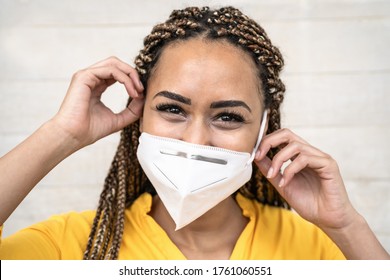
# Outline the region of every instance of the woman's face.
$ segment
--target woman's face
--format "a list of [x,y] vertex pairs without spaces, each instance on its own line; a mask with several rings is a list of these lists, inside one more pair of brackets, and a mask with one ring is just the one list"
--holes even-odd
[[154,135],[178,139],[188,142],[205,145],[220,147],[237,151],[251,153],[257,140],[262,112],[262,98],[259,94],[260,86],[255,66],[249,55],[242,50],[226,42],[200,39],[192,39],[187,41],[176,43],[168,46],[164,49],[154,70],[148,82],[146,99],[143,116],[141,120],[141,131]]

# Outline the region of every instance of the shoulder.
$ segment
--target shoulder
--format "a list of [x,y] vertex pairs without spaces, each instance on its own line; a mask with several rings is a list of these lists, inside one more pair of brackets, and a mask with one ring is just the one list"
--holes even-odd
[[248,217],[253,225],[254,239],[262,240],[270,246],[269,244],[274,244],[269,248],[272,253],[272,258],[283,259],[343,259],[344,257],[338,248],[322,230],[315,225],[305,220],[294,211],[287,209],[263,204],[255,200],[252,200],[239,195],[237,201],[243,211],[243,215]]
[[272,230],[280,232],[284,234],[288,234],[292,233],[296,234],[300,232],[307,234],[311,232],[314,233],[318,231],[317,227],[302,218],[295,212],[291,210],[285,208],[268,205],[263,204],[255,200],[246,198],[241,195],[237,195],[237,200],[243,212],[243,215],[254,221],[258,227],[265,228],[269,231]]
[[52,216],[46,220],[32,225],[26,228],[21,230],[10,236],[1,240],[1,246],[0,255],[6,259],[81,259],[87,242],[96,211],[85,211],[81,212],[71,212],[59,215]]
[[303,223],[304,224],[308,223],[299,216],[298,214],[291,210],[285,208],[268,205],[261,203],[256,200],[247,198],[240,194],[238,194],[236,198],[237,202],[242,209],[243,215],[251,219],[254,219],[261,223],[265,225],[289,226]]
[[96,212],[95,210],[87,210],[89,211],[75,212],[74,211],[70,212],[51,216],[50,218],[44,221],[31,226],[31,228],[38,229],[43,231],[47,231],[52,233],[63,234],[69,232],[79,232],[90,231]]

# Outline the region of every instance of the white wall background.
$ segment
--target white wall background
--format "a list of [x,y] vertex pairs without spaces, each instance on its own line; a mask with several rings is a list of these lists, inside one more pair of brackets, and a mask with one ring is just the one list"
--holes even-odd
[[[141,46],[143,38],[151,29],[153,25],[166,19],[172,9],[193,5],[208,5],[212,6],[235,5],[261,24],[284,55],[286,64],[283,76],[287,86],[286,100],[283,109],[283,125],[292,129],[314,145],[330,154],[338,161],[351,198],[355,206],[365,217],[385,247],[390,251],[390,150],[390,58],[388,53],[390,46],[390,1],[382,0],[251,0],[202,1],[100,0],[0,0],[0,155],[3,155],[55,114],[63,98],[72,75],[76,71],[114,54],[131,64]],[[112,135],[80,151],[64,161],[42,180],[7,221],[4,232],[4,236],[30,224],[60,212],[95,208],[102,185],[118,142],[118,135]],[[121,88],[114,86],[111,90],[119,93],[107,95],[106,102],[118,110],[124,106],[126,95]]]

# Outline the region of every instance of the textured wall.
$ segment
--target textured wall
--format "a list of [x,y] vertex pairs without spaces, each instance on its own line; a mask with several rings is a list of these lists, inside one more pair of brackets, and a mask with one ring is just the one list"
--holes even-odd
[[[286,100],[283,109],[283,125],[292,129],[314,145],[330,154],[338,161],[351,198],[355,206],[366,218],[386,248],[390,250],[390,179],[389,147],[390,139],[390,61],[388,54],[390,43],[390,1],[315,0],[191,1],[70,0],[64,1],[34,0],[0,0],[0,155],[4,154],[29,135],[56,112],[64,96],[72,74],[77,70],[113,55],[131,63],[141,46],[143,37],[148,33],[154,24],[165,19],[172,9],[192,5],[219,6],[223,4],[235,5],[260,22],[285,56],[286,66],[283,76],[287,86]],[[104,178],[116,148],[119,135],[112,135],[76,153],[56,167],[30,194],[8,220],[4,232],[5,236],[25,226],[59,212],[95,208]],[[126,95],[120,86],[109,90],[118,92],[106,96],[105,101],[117,111],[124,106]]]

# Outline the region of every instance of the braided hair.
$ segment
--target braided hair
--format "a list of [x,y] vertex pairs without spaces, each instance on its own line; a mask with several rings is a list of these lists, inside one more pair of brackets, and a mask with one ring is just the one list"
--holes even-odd
[[[212,10],[208,7],[191,7],[181,10],[174,10],[166,22],[156,25],[144,40],[144,47],[135,59],[135,64],[146,93],[149,78],[164,48],[171,43],[201,37],[211,40],[224,40],[242,49],[252,56],[258,70],[265,108],[269,111],[269,123],[267,133],[280,129],[280,106],[283,100],[285,88],[279,76],[284,63],[281,53],[271,42],[264,30],[254,21],[235,8],[228,7]],[[140,134],[139,127],[139,120],[124,128],[121,133],[120,142],[104,184],[96,214],[84,255],[84,259],[117,259],[124,229],[124,212],[142,193],[147,192],[155,195],[155,190],[147,178],[138,161],[136,154]],[[262,203],[280,207],[289,208],[289,206],[257,168],[254,169],[251,179],[237,191],[251,199],[255,199]],[[267,154],[271,159],[278,150],[274,148]]]

